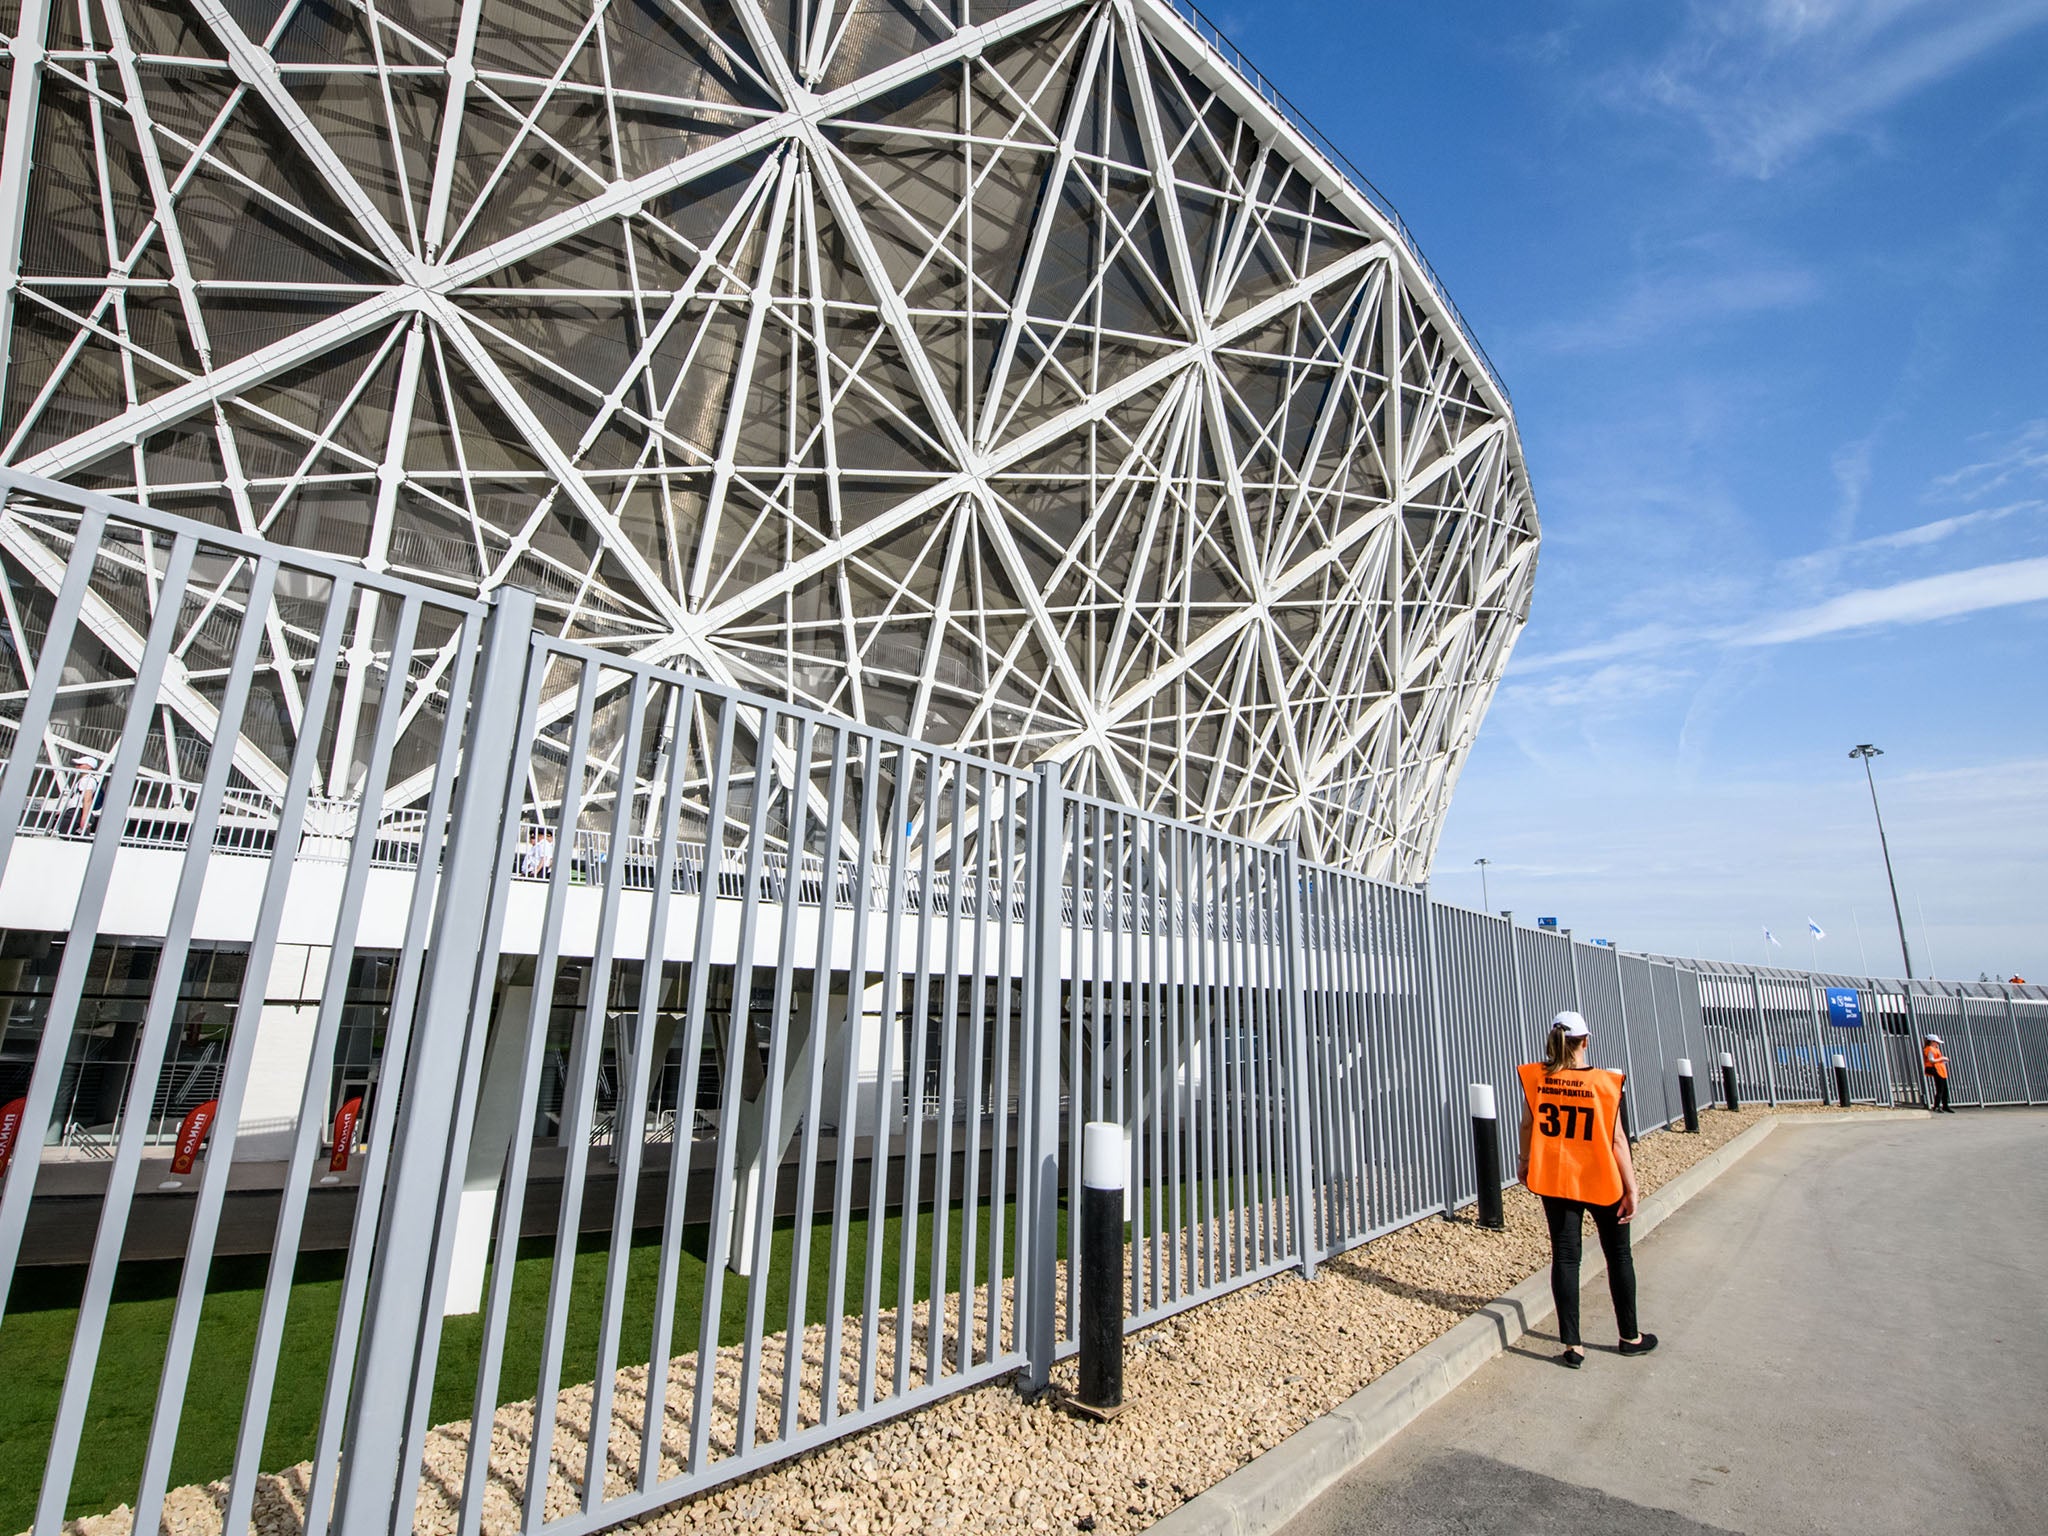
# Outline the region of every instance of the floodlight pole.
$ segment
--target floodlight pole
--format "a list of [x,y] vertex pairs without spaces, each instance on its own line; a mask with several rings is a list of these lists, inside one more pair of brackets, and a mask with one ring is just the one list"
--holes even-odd
[[1487,875],[1487,867],[1490,863],[1489,859],[1483,857],[1474,860],[1475,864],[1479,867],[1482,879],[1482,910],[1491,914],[1490,899],[1488,892]]
[[1873,805],[1901,947],[1906,980],[1911,980],[1913,975],[1908,942],[1880,810],[1870,763],[1871,759],[1882,754],[1882,750],[1871,744],[1857,745],[1850,753],[1851,758],[1861,760],[1865,768]]

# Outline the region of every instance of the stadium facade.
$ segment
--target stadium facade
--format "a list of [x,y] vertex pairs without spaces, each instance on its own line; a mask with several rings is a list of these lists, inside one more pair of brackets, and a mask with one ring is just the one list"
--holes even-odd
[[[1260,839],[1296,838],[1307,856],[1405,882],[1425,877],[1448,795],[1528,608],[1539,534],[1509,400],[1397,219],[1199,21],[1151,0],[756,5],[752,0],[298,6],[263,0],[60,7],[27,0],[11,54],[0,222],[1,463],[466,593],[527,587],[548,631],[1010,762],[1061,761],[1071,788]],[[87,605],[105,666],[64,695],[46,750],[106,751],[141,637],[111,600]],[[2,687],[24,686],[28,614],[63,572],[64,546],[42,521],[0,517]],[[207,739],[217,688],[173,667],[147,773],[178,777],[180,738]],[[238,771],[261,790],[286,755],[252,714],[236,746]],[[367,622],[350,645],[341,711],[360,706],[381,631]],[[347,797],[362,764],[337,744],[325,789]],[[296,698],[306,680],[278,661],[277,691]]]

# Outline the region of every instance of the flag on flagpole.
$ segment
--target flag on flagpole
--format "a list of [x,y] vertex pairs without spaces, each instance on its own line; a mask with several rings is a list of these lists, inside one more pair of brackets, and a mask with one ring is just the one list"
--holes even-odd
[[1782,947],[1781,942],[1777,940],[1767,925],[1763,929],[1764,938],[1772,945],[1778,947]]
[[1809,917],[1808,926],[1813,939],[1818,940],[1826,937],[1825,931],[1813,920]]

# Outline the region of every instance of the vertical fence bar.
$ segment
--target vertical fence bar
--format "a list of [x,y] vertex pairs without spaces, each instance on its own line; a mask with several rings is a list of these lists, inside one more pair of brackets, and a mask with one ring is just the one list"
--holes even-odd
[[1763,1076],[1772,1108],[1778,1108],[1778,1053],[1772,1049],[1772,1029],[1763,1020],[1763,977],[1749,970],[1749,998],[1757,1016],[1757,1034],[1763,1037]]
[[1312,1214],[1314,1202],[1311,1095],[1307,1009],[1304,981],[1306,967],[1301,910],[1301,867],[1297,845],[1290,841],[1281,847],[1281,951],[1290,1069],[1288,1128],[1291,1132],[1292,1176],[1291,1225],[1300,1275],[1305,1279],[1313,1278],[1318,1255]]
[[2034,1102],[2030,1075],[2027,1068],[2024,1047],[2010,984],[2002,984],[2001,988],[2009,1025],[2012,1029],[2022,1092],[2022,1101],[2030,1105]]
[[1454,1219],[1458,1198],[1455,1146],[1458,1127],[1450,1086],[1448,1028],[1444,1013],[1439,972],[1436,910],[1426,883],[1421,887],[1418,909],[1422,926],[1425,998],[1429,1028],[1432,1034],[1439,1137],[1442,1214],[1446,1220]]
[[[1020,1161],[1018,1200],[1029,1205],[1028,1246],[1019,1256],[1019,1309],[1025,1318],[1026,1389],[1044,1390],[1057,1351],[1056,1296],[1059,1177],[1060,970],[1058,940],[1061,929],[1061,883],[1065,812],[1059,764],[1042,761],[1036,771],[1029,838],[1032,878],[1027,882],[1029,970],[1025,998],[1025,1045],[1031,1065],[1023,1087],[1026,1158]],[[1077,1092],[1072,1113],[1080,1112]]]
[[1623,1046],[1625,1082],[1637,1090],[1626,1098],[1628,1113],[1625,1133],[1631,1140],[1641,1135],[1641,1086],[1636,1082],[1626,994],[1627,989],[1622,976],[1620,950],[1610,944],[1607,949],[1613,958],[1617,1007]]
[[[845,1037],[835,1148],[833,1223],[828,1267],[825,1341],[821,1385],[820,1425],[834,1424],[840,1413],[840,1384],[845,1294],[851,1233],[853,1170],[858,1143],[858,1092],[861,1043],[866,1025],[868,926],[872,909],[873,860],[880,840],[880,742],[869,735],[862,758],[861,795],[856,828],[847,996],[842,1025]],[[881,1213],[871,1206],[867,1215],[871,1225],[881,1220]],[[834,848],[837,838],[827,838],[826,848]]]

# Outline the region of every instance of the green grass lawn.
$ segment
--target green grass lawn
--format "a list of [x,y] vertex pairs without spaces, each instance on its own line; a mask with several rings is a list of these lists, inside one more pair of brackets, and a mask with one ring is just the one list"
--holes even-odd
[[[133,1500],[138,1485],[180,1273],[179,1261],[125,1263],[116,1282],[66,1516],[101,1512]],[[24,1529],[31,1522],[71,1343],[85,1271],[69,1267],[18,1270],[0,1336],[0,1536]],[[253,1350],[267,1260],[224,1257],[213,1265],[172,1471],[172,1487],[218,1479],[230,1470]],[[305,1256],[295,1276],[262,1459],[266,1471],[286,1468],[312,1455],[345,1259],[338,1253]],[[516,1260],[498,1396],[500,1405],[535,1396],[553,1256],[550,1240],[528,1240]],[[608,1236],[587,1234],[575,1255],[562,1385],[591,1381],[596,1372]],[[432,1423],[468,1418],[471,1411],[484,1319],[479,1315],[446,1319],[435,1380]],[[620,1366],[645,1364],[650,1349],[660,1254],[658,1230],[637,1233],[628,1257]],[[868,1226],[862,1217],[849,1225],[847,1291],[842,1306],[827,1305],[831,1226],[812,1227],[807,1321],[861,1309]],[[681,1354],[695,1350],[704,1285],[708,1229],[697,1225],[683,1235],[671,1349]],[[766,1276],[766,1334],[778,1333],[786,1321],[795,1227],[779,1223]],[[728,1272],[720,1310],[720,1343],[743,1339],[749,1283]],[[896,1296],[902,1217],[885,1217],[881,1282],[885,1311]],[[933,1218],[928,1210],[918,1219],[915,1297],[927,1298]],[[958,1288],[963,1217],[956,1206],[949,1221],[947,1290]],[[989,1217],[980,1212],[976,1283],[986,1283]],[[1005,1237],[1006,1268],[1014,1268],[1013,1237]],[[1013,1203],[1005,1216],[1015,1232]]]

